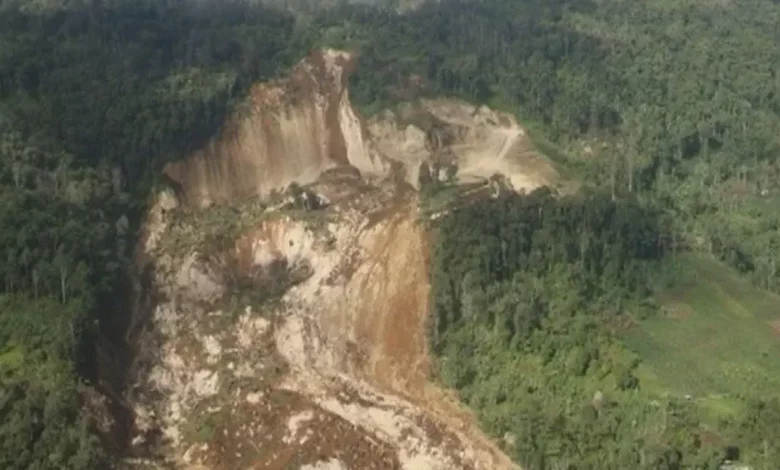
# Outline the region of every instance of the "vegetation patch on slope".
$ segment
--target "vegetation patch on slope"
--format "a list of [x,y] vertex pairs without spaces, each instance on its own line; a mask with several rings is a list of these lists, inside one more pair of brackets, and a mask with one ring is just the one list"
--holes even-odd
[[[191,152],[219,130],[225,114],[255,80],[270,76],[300,56],[306,48],[293,40],[293,16],[238,2],[225,2],[218,7],[186,1],[27,2],[12,0],[0,2],[0,225],[5,229],[0,237],[2,301],[0,311],[0,467],[6,469],[46,468],[79,469],[104,468],[114,459],[102,460],[77,392],[83,380],[98,385],[99,362],[107,356],[95,350],[99,329],[113,346],[121,349],[124,333],[115,326],[125,323],[127,271],[150,184],[165,162]],[[107,375],[114,376],[117,368],[111,357]]]
[[81,386],[75,378],[74,370],[79,358],[79,339],[84,329],[83,306],[74,301],[64,305],[50,299],[35,300],[0,294],[0,344],[3,348],[0,352],[0,418],[3,424],[0,428],[0,467],[11,469],[34,468],[50,468],[53,462],[63,462],[55,466],[62,468],[95,468],[106,461],[96,437],[90,433],[89,422],[74,406],[80,399]]
[[[692,256],[682,258],[690,271],[670,273],[669,243],[659,231],[659,213],[632,199],[613,201],[606,192],[557,197],[547,190],[539,190],[527,196],[509,195],[454,209],[436,221],[432,272],[433,287],[429,339],[438,364],[438,374],[477,414],[483,424],[525,468],[618,469],[678,470],[683,469],[717,469],[728,460],[741,460],[754,468],[770,470],[780,449],[773,437],[779,405],[770,370],[778,352],[769,321],[773,295],[763,294],[716,263]],[[664,316],[655,299],[660,279],[682,279],[688,282],[662,291],[661,297],[673,317]],[[703,399],[685,396],[695,388]],[[669,310],[672,299],[679,310]],[[766,358],[761,348],[775,357]]]
[[660,293],[659,299],[663,307],[662,313],[640,321],[625,334],[626,343],[643,358],[643,364],[638,373],[646,387],[656,386],[681,396],[688,395],[694,400],[713,401],[716,406],[723,406],[729,402],[738,402],[742,398],[766,398],[780,395],[780,333],[777,329],[780,314],[777,307],[780,303],[780,296],[756,288],[728,267],[714,260],[695,255],[685,255],[676,260],[681,271],[679,284]]

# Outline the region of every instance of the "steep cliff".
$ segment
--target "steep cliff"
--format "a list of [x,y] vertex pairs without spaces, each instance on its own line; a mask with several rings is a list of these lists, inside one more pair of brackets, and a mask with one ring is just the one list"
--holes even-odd
[[366,145],[360,122],[349,102],[346,80],[355,60],[346,53],[326,50],[315,52],[295,67],[290,76],[268,83],[257,84],[251,90],[249,98],[242,108],[224,127],[223,132],[203,149],[184,161],[169,164],[164,170],[167,176],[180,185],[183,197],[191,204],[201,206],[213,203],[223,203],[254,196],[267,196],[274,191],[283,189],[292,182],[305,183],[314,182],[322,171],[335,166],[351,165],[366,175],[385,177],[390,166]]
[[425,333],[429,288],[427,235],[421,223],[415,186],[421,164],[455,163],[464,181],[485,181],[496,172],[505,174],[516,190],[552,183],[556,173],[535,153],[514,118],[456,101],[425,101],[363,122],[351,106],[344,83],[353,59],[346,53],[321,50],[302,62],[288,78],[255,86],[250,101],[253,107],[231,118],[223,134],[202,151],[165,169],[177,188],[160,192],[149,214],[137,253],[139,279],[133,341],[139,346],[128,398],[136,413],[131,465],[144,468],[166,461],[182,468],[511,469],[511,463],[480,431],[447,392],[430,383]]

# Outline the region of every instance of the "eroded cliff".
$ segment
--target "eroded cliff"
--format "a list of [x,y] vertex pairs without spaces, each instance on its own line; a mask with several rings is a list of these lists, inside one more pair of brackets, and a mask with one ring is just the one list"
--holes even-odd
[[421,166],[456,165],[463,181],[486,182],[494,173],[503,173],[516,190],[553,183],[556,173],[533,150],[519,125],[509,116],[455,101],[426,101],[363,121],[351,106],[345,84],[353,58],[342,52],[321,50],[302,62],[289,78],[255,86],[250,100],[252,108],[233,117],[222,136],[194,156],[165,168],[177,189],[160,191],[146,221],[145,235],[137,250],[137,270],[145,282],[138,286],[134,336],[138,351],[128,398],[136,413],[131,465],[145,467],[164,461],[182,468],[237,469],[261,468],[406,469],[497,469],[513,467],[500,450],[480,433],[470,416],[445,392],[430,382],[425,333],[429,289],[427,233],[421,223],[416,190]]
[[349,102],[346,80],[355,60],[348,54],[330,50],[315,52],[295,67],[289,76],[269,83],[256,84],[250,91],[250,96],[238,112],[225,124],[223,132],[204,148],[186,160],[170,164],[164,170],[167,176],[180,185],[182,197],[192,204],[203,206],[213,203],[224,203],[254,196],[264,197],[283,189],[293,181],[303,184],[315,181],[322,171],[333,166],[350,165],[367,175],[384,177],[389,170],[389,164],[366,145],[359,120]]

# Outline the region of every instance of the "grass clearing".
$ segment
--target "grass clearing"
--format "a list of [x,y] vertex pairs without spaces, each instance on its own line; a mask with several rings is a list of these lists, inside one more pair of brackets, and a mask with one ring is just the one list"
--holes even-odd
[[772,328],[780,319],[780,296],[756,288],[722,263],[700,256],[686,255],[678,258],[685,273],[683,281],[661,293],[659,299],[666,312],[639,322],[624,335],[627,346],[638,353],[643,360],[639,373],[643,388],[664,395],[688,395],[714,416],[738,412],[737,397],[761,397],[780,396],[780,333]]
[[0,351],[0,375],[4,372],[12,373],[19,369],[23,365],[24,356],[20,347],[15,345],[9,345]]

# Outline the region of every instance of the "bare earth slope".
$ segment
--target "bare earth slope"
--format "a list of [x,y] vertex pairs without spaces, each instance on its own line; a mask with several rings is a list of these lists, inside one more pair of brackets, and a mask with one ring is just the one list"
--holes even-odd
[[[136,413],[132,454],[125,464],[134,468],[155,468],[165,464],[180,468],[237,469],[506,469],[514,467],[449,394],[430,382],[425,335],[429,288],[427,235],[419,222],[415,190],[419,163],[435,161],[444,148],[460,167],[463,178],[487,178],[497,171],[505,173],[517,190],[549,184],[556,174],[535,156],[520,127],[508,116],[453,101],[425,102],[421,109],[439,123],[435,133],[401,123],[404,116],[390,115],[363,123],[352,108],[344,85],[351,58],[345,53],[322,51],[302,62],[290,78],[256,86],[252,96],[253,110],[233,118],[226,133],[202,151],[165,169],[177,189],[161,191],[146,220],[146,234],[137,251],[139,280],[133,340],[139,346],[128,398]],[[315,210],[296,210],[269,195],[293,182],[300,183],[328,207]],[[217,203],[235,207],[232,217],[240,222],[236,240],[216,246],[199,235],[223,224],[224,211],[206,206]],[[245,202],[253,197],[268,203]]]
[[314,181],[324,169],[338,165],[351,165],[363,172],[385,174],[388,170],[381,159],[367,149],[362,140],[359,120],[349,104],[345,81],[353,60],[348,54],[334,51],[316,52],[295,67],[289,77],[269,83],[261,83],[254,86],[244,108],[226,124],[223,135],[186,160],[169,165],[164,171],[172,180],[181,183],[184,197],[193,204],[206,205],[213,202],[224,203],[251,196],[266,196],[274,190],[281,190],[294,181],[304,184]]

